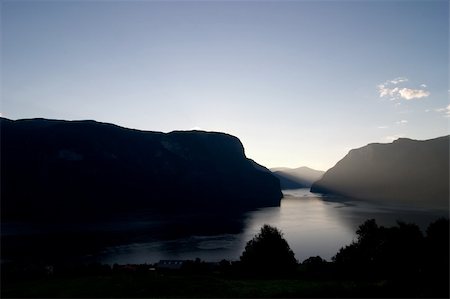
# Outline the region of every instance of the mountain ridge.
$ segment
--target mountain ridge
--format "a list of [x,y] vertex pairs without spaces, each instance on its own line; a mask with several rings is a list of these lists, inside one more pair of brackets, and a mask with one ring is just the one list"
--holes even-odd
[[352,150],[333,167],[326,172],[323,177],[311,186],[311,191],[318,193],[331,193],[361,199],[373,201],[383,201],[429,208],[448,209],[449,191],[449,145],[450,135],[424,140],[417,140],[406,138],[397,139],[391,143],[371,143],[365,146]]
[[279,167],[272,168],[270,169],[274,175],[280,179],[280,184],[282,189],[309,188],[316,181],[326,172],[317,170],[304,166],[295,168]]
[[2,219],[27,219],[64,218],[68,216],[112,216],[116,213],[131,210],[178,209],[201,209],[219,213],[223,210],[241,210],[278,205],[282,196],[278,179],[267,172],[261,171],[264,167],[258,164],[259,169],[246,157],[243,145],[237,137],[224,133],[193,130],[187,131],[174,131],[167,133],[130,129],[111,124],[92,121],[73,121],[38,119],[12,120],[1,118],[1,171]]

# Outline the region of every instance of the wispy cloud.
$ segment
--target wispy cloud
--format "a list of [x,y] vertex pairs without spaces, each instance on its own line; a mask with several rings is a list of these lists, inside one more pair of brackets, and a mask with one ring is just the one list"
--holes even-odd
[[379,96],[381,97],[385,97],[389,96],[393,99],[394,99],[399,89],[400,88],[392,88],[388,87],[384,84],[379,84],[381,85],[378,85]]
[[450,104],[446,107],[442,108],[438,108],[433,111],[440,113],[444,113],[445,118],[446,117],[450,117]]
[[399,77],[394,79],[385,81],[385,82],[377,86],[379,95],[380,98],[388,97],[392,100],[396,100],[401,99],[409,100],[418,99],[426,97],[430,95],[429,91],[424,88],[428,87],[424,84],[420,85],[421,89],[416,89],[405,87],[400,87],[396,85],[404,83],[409,81],[404,77]]
[[376,128],[381,129],[386,129],[390,127],[386,126],[379,126]]
[[399,120],[401,121],[397,121],[396,124],[399,125],[403,125],[408,123],[408,121],[406,120]]
[[405,77],[398,77],[389,81],[387,82],[389,82],[396,85],[397,84],[405,82],[406,82],[409,80]]

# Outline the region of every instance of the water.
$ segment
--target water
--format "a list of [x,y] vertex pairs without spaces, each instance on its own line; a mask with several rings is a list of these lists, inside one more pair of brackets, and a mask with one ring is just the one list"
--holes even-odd
[[448,216],[448,212],[427,210],[409,209],[392,206],[382,206],[343,198],[327,197],[316,194],[310,193],[308,188],[307,189],[284,190],[284,197],[279,207],[264,208],[249,212],[244,215],[242,231],[237,233],[226,233],[207,235],[192,235],[179,238],[164,240],[155,240],[108,247],[98,257],[105,263],[152,263],[162,259],[194,259],[198,257],[208,261],[218,261],[222,259],[237,260],[244,249],[247,241],[257,234],[262,225],[267,224],[277,227],[281,230],[298,260],[302,261],[311,256],[320,256],[328,260],[342,247],[349,244],[354,240],[357,227],[369,218],[375,218],[380,225],[390,226],[395,224],[397,220],[417,223],[424,231],[430,222],[441,216]]
[[267,224],[274,226],[281,230],[298,260],[302,261],[311,256],[320,256],[328,260],[342,247],[351,243],[356,236],[355,231],[366,219],[375,218],[378,224],[388,226],[395,225],[397,220],[416,223],[424,230],[431,221],[443,216],[448,217],[448,211],[438,211],[372,204],[340,197],[323,196],[310,193],[308,188],[307,189],[284,190],[284,196],[279,207],[262,208],[242,215],[193,214],[139,215],[108,223],[92,223],[57,226],[46,225],[2,224],[2,260],[8,260],[8,255],[44,257],[65,259],[76,256],[86,261],[97,261],[110,264],[147,263],[154,263],[162,259],[191,259],[200,258],[207,261],[238,260],[245,247],[246,242],[258,233],[262,225]]

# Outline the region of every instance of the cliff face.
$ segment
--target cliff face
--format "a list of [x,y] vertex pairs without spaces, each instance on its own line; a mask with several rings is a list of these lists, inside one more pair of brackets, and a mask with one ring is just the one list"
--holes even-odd
[[175,131],[168,134],[127,129],[113,125],[88,121],[64,121],[37,119],[13,121],[1,118],[1,189],[2,219],[31,219],[93,217],[108,217],[118,213],[164,209],[168,210],[200,209],[215,212],[226,210],[244,210],[258,207],[279,205],[282,196],[278,180],[268,172],[256,168],[251,160],[246,159],[242,144],[236,137],[221,133],[194,131]]
[[321,193],[332,193],[361,199],[377,201],[384,201],[420,207],[449,209],[449,135],[434,139],[422,141],[401,138],[390,144],[370,144],[364,147],[352,150],[332,168],[326,172],[322,178],[312,185],[311,191]]

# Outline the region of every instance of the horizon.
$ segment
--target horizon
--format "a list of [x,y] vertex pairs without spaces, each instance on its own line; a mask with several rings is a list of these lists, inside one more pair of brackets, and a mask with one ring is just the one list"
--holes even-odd
[[319,1],[241,2],[229,1],[195,2],[191,1],[83,2],[1,1],[1,99],[0,116],[11,119],[38,118],[74,120],[88,119],[140,130],[165,132],[194,129],[227,133],[239,137],[245,148],[246,156],[269,168],[281,167],[296,168],[303,166],[324,171],[332,167],[352,149],[372,143],[388,143],[402,137],[423,140],[449,135],[450,114],[448,77],[449,1],[405,1],[375,2]]

